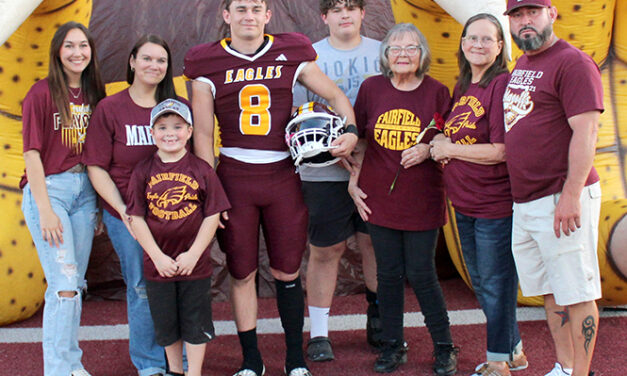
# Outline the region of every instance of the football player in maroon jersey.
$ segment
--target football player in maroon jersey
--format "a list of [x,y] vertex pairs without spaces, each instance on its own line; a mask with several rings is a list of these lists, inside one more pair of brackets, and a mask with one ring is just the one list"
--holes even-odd
[[230,30],[230,38],[194,47],[187,53],[185,60],[185,75],[192,80],[192,103],[194,115],[194,150],[197,155],[214,165],[214,114],[218,120],[221,138],[220,161],[217,170],[232,207],[223,217],[224,228],[217,233],[220,246],[227,256],[227,263],[231,277],[231,298],[244,359],[237,376],[261,376],[265,369],[257,344],[256,326],[257,304],[255,277],[258,266],[258,247],[259,225],[263,229],[270,261],[270,269],[276,284],[278,310],[284,330],[287,348],[285,371],[288,376],[306,376],[311,374],[306,365],[302,349],[302,332],[304,317],[304,300],[299,273],[302,256],[306,246],[307,211],[303,201],[299,179],[295,172],[284,138],[285,130],[291,111],[293,86],[297,80],[309,89],[324,98],[342,117],[346,117],[347,131],[334,142],[333,156],[348,158],[357,141],[354,113],[347,97],[314,63],[317,56],[307,37],[295,33],[268,35],[263,32],[272,15],[266,0],[226,0],[223,17]]

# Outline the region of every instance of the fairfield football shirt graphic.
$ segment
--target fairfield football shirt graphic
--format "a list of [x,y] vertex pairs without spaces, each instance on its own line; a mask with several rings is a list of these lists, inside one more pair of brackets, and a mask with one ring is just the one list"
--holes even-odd
[[197,191],[199,186],[198,182],[194,178],[182,173],[159,173],[151,177],[146,189],[146,198],[148,202],[148,211],[153,215],[161,219],[168,220],[177,220],[185,218],[195,212],[198,208],[198,195]]
[[445,124],[443,132],[448,138],[461,132],[466,133],[457,137],[452,141],[457,144],[471,145],[477,143],[477,138],[468,134],[469,131],[478,129],[476,123],[486,115],[486,111],[478,97],[471,95],[464,95],[459,98],[452,108],[451,113]]

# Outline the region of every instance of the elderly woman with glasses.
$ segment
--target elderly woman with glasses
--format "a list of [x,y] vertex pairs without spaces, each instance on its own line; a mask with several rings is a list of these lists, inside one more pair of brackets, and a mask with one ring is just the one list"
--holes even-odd
[[453,344],[446,306],[436,273],[434,258],[439,229],[446,221],[442,173],[439,164],[429,158],[430,150],[429,142],[437,132],[431,120],[448,114],[450,103],[449,91],[444,85],[427,75],[431,58],[429,47],[423,34],[412,24],[400,24],[393,27],[381,43],[380,52],[381,75],[368,78],[361,85],[355,104],[357,123],[365,150],[361,167],[349,182],[349,191],[361,216],[367,223],[374,247],[377,265],[378,294],[384,346],[374,366],[375,372],[391,372],[407,360],[407,347],[403,335],[404,283],[407,278],[418,300],[433,342],[435,362],[432,367],[436,375],[453,375],[456,371],[458,349]]
[[515,264],[511,250],[512,218],[512,200],[508,173],[505,161],[503,109],[502,100],[508,80],[508,73],[503,45],[504,35],[500,23],[494,16],[483,13],[470,18],[463,29],[458,52],[458,59],[460,70],[458,82],[454,91],[454,104],[445,124],[444,133],[436,136],[432,143],[431,155],[436,161],[447,162],[444,169],[444,178],[447,194],[454,207],[463,257],[476,295],[487,318],[487,362],[478,366],[475,375],[505,376],[510,375],[510,371],[524,369],[528,364],[524,354],[516,318],[516,305],[518,282]]

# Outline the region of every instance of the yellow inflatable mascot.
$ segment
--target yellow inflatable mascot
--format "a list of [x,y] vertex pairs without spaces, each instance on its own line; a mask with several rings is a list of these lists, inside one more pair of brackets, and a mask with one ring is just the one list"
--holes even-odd
[[[0,237],[0,326],[30,317],[42,304],[45,287],[45,280],[29,233],[25,225],[21,210],[21,193],[17,186],[24,169],[22,156],[21,125],[21,101],[32,84],[47,75],[48,63],[48,45],[57,26],[71,19],[88,25],[93,3],[89,0],[14,0],[0,3],[0,84],[0,168],[0,206],[4,212]],[[602,178],[603,198],[599,242],[599,260],[602,271],[603,297],[601,304],[614,305],[627,303],[627,222],[627,86],[627,0],[583,0],[575,4],[566,0],[553,0],[561,15],[555,26],[558,35],[588,53],[602,67],[606,109],[601,119],[595,166]],[[396,22],[414,22],[430,41],[433,54],[432,75],[452,88],[455,82],[457,70],[455,54],[462,24],[474,13],[488,11],[496,15],[503,14],[506,0],[390,0]],[[462,277],[469,281],[460,255],[454,224],[445,228],[448,249]],[[525,298],[520,301],[527,304],[541,304],[539,298]],[[124,86],[119,84],[109,88],[111,92],[119,90]],[[513,48],[512,55],[514,59],[522,53]],[[177,79],[177,88],[184,93],[182,82]]]

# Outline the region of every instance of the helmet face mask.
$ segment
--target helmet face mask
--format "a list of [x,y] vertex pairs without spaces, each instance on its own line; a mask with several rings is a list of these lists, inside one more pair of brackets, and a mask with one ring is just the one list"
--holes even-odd
[[313,167],[323,167],[336,163],[339,159],[331,155],[329,151],[335,147],[331,145],[343,132],[344,126],[344,121],[331,109],[327,106],[316,102],[309,102],[302,105],[292,114],[291,119],[286,128],[286,142],[296,166],[302,165]]

